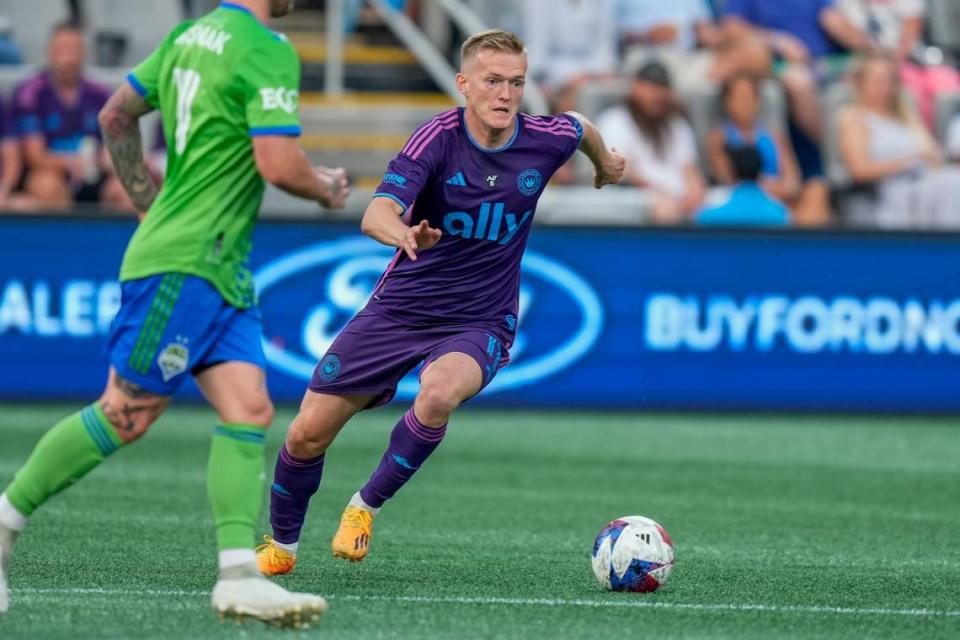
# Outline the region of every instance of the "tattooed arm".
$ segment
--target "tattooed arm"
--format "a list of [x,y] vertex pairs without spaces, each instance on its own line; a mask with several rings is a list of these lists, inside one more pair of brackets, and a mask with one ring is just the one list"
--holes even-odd
[[138,94],[129,83],[123,83],[114,93],[99,114],[99,122],[106,147],[110,154],[114,168],[127,193],[142,216],[150,207],[157,195],[157,188],[150,175],[143,157],[143,145],[140,132],[139,119],[142,115],[152,110],[151,106]]

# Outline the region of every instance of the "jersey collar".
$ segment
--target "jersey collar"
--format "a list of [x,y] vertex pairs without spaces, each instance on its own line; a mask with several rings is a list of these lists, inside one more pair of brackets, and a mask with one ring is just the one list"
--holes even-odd
[[505,150],[511,147],[518,135],[521,126],[519,113],[517,114],[516,119],[514,132],[509,140],[501,146],[494,148],[489,148],[485,147],[475,140],[468,127],[465,118],[465,108],[460,108],[460,121],[468,139],[477,149],[485,153],[497,153]]
[[247,7],[230,2],[221,2],[219,6],[222,8],[227,9],[241,11],[248,14],[252,17],[256,18],[252,12]]

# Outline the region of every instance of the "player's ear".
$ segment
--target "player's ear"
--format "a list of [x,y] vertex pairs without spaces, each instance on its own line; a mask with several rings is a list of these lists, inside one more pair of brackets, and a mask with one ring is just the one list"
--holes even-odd
[[466,96],[467,88],[467,79],[461,71],[456,77],[456,83],[458,90],[461,94]]

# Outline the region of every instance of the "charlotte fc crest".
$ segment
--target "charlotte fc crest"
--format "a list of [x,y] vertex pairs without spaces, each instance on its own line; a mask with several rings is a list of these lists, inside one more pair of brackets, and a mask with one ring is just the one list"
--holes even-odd
[[177,335],[177,340],[168,344],[159,354],[157,362],[160,368],[164,382],[168,381],[174,377],[185,372],[189,365],[189,350],[186,344],[187,340]]

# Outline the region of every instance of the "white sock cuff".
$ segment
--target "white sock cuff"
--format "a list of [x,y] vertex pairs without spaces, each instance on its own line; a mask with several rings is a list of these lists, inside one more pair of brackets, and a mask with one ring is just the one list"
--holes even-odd
[[275,546],[287,552],[287,553],[296,554],[299,546],[299,540],[292,543],[282,543],[274,539],[272,542]]
[[367,504],[362,498],[359,491],[353,495],[347,505],[358,507],[367,511],[375,515],[379,514],[380,508],[375,508]]
[[256,565],[256,552],[252,549],[227,549],[219,552],[219,567],[221,570],[244,565],[251,564]]
[[10,502],[5,493],[0,494],[0,525],[15,532],[19,532],[23,530],[27,522],[27,517],[16,509]]

